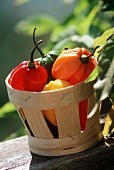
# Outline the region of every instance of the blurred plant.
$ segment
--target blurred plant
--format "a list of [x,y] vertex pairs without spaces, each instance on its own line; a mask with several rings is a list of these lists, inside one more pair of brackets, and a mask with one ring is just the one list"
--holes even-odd
[[25,131],[24,127],[20,118],[18,115],[14,105],[12,103],[8,102],[0,108],[0,135],[1,133],[0,137],[0,141],[8,140],[13,138],[15,137],[22,136],[26,134]]
[[[96,103],[89,117],[93,115],[97,109],[100,103],[104,101],[108,98],[109,99],[107,105],[105,102],[105,107],[106,109],[109,104],[110,106],[109,108],[108,106],[107,114],[109,111],[110,113],[111,105],[114,110],[114,28],[110,28],[112,29],[106,29],[108,30],[104,31],[102,35],[94,39],[94,47],[100,46],[99,47],[99,48],[95,54],[96,59],[97,57],[98,62],[98,66],[96,70],[92,73],[86,81],[87,82],[97,79],[97,80],[94,86],[95,95],[96,99]],[[114,9],[114,4],[113,2],[110,6],[111,1],[109,0],[103,0],[102,3],[102,8],[101,10],[109,11],[113,11]],[[112,17],[114,14],[114,12],[111,13],[113,14]]]
[[[95,46],[98,45],[100,45],[100,49],[101,47],[98,57],[98,71],[97,80],[95,84],[94,83],[94,88],[96,100],[96,103],[94,107],[89,116],[90,117],[95,113],[101,103],[102,108],[104,105],[105,111],[106,114],[106,109],[110,102],[110,107],[108,107],[106,119],[105,124],[103,131],[103,135],[106,136],[108,137],[106,138],[114,137],[114,28],[113,28],[106,31],[99,37],[95,39]],[[109,99],[107,104],[102,102],[108,98]],[[112,135],[113,133],[113,137]]]
[[[100,12],[102,11],[102,1],[98,1],[96,0],[92,2],[88,0],[82,1],[84,0],[79,0],[81,1],[78,1],[71,14],[67,17],[61,22],[59,21],[54,17],[47,15],[36,15],[30,16],[25,20],[22,21],[17,24],[16,29],[19,33],[23,34],[32,35],[32,31],[36,26],[38,30],[37,32],[37,36],[44,36],[42,35],[51,33],[47,45],[44,49],[47,52],[53,49],[61,50],[63,47],[67,45],[68,47],[83,46],[89,49],[92,49],[94,44],[93,38],[94,38],[99,35],[105,30],[109,28],[111,28],[111,24],[107,21],[107,17],[104,18],[104,13]],[[73,3],[73,1],[63,1],[65,3],[69,3],[67,2]],[[101,21],[102,19],[102,23],[101,25]]]
[[14,3],[16,6],[23,5],[23,4],[28,2],[32,0],[14,0]]
[[106,31],[99,37],[95,39],[94,47],[95,45],[95,47],[99,46],[99,49],[98,49],[96,54],[95,55],[98,61],[98,66],[95,73],[93,72],[86,81],[87,82],[91,81],[97,78],[97,81],[94,86],[96,99],[96,104],[94,108],[93,113],[95,112],[98,107],[100,102],[104,100],[108,97],[110,97],[110,99],[112,102],[113,104],[114,100],[114,89],[113,91],[114,75],[114,41],[113,37],[114,33],[114,28],[113,28]]
[[102,10],[105,11],[114,11],[114,1],[110,0],[102,0]]
[[32,35],[32,33],[35,27],[39,28],[38,29],[37,35],[40,35],[38,36],[42,35],[47,34],[51,31],[52,31],[53,28],[57,27],[58,23],[58,21],[52,16],[51,16],[44,14],[41,14],[37,15],[33,15],[28,17],[27,20],[20,21],[16,26],[15,28],[18,33],[26,35]]

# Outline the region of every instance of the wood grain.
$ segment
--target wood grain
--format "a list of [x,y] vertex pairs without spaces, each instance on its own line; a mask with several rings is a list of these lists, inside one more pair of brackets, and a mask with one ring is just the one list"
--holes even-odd
[[9,170],[7,169],[16,170],[65,170],[77,170],[75,169],[82,170],[88,170],[86,169],[93,170],[113,170],[114,168],[114,139],[103,140],[98,144],[94,147],[85,151],[78,153],[70,155],[57,157],[49,157],[37,155],[29,152],[28,142],[27,140],[27,136],[23,137],[17,138],[16,139],[5,142],[0,143],[0,170]]

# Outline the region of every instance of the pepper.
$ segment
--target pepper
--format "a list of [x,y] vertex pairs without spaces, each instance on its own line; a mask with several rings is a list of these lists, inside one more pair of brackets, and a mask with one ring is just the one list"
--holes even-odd
[[[10,79],[9,77],[8,82],[11,86],[12,78],[14,74],[18,69],[24,65],[27,65],[28,61],[24,61],[18,65],[15,69],[13,69],[10,75]],[[18,87],[21,81],[19,80],[21,79],[16,79],[18,80],[17,81],[16,80]],[[22,89],[21,86],[20,89]],[[16,89],[18,89],[17,87]],[[16,84],[15,85],[16,87]]]
[[11,73],[10,77],[8,81],[10,85],[14,88],[19,90],[32,91],[37,92],[42,91],[42,90],[44,86],[47,82],[48,75],[46,69],[41,66],[38,62],[33,60],[33,55],[35,50],[37,46],[40,42],[41,41],[39,41],[34,48],[31,53],[30,61],[25,61],[18,65]]
[[[37,45],[37,48],[41,56],[42,57],[37,58],[36,61],[38,61],[42,67],[43,67],[47,70],[48,74],[48,78],[47,82],[51,81],[49,80],[54,80],[53,75],[52,77],[51,71],[53,64],[56,59],[60,54],[60,51],[51,51],[46,54],[45,55]],[[36,46],[35,36],[35,32],[37,28],[34,29],[33,38],[34,43]]]
[[[47,84],[44,86],[43,91],[46,91],[55,90],[67,87],[71,85],[68,81],[57,79],[58,80],[51,81]],[[42,110],[44,117],[55,126],[57,126],[57,122],[56,118],[55,111],[54,109],[49,109],[47,110]]]
[[97,61],[96,58],[92,56],[93,52],[92,54],[84,48],[77,48],[79,47],[72,49],[65,49],[59,56],[55,61],[52,68],[52,74],[55,79],[61,79],[66,80],[71,82],[71,84],[75,84],[79,83],[83,81],[87,78],[97,65]]
[[[93,55],[96,49],[94,49],[93,53],[91,53],[87,50],[84,48],[80,48],[79,47],[72,49],[68,49],[66,48],[59,56],[55,61],[52,68],[52,73],[53,77],[57,79],[61,79],[69,81],[72,85],[74,85],[83,81],[87,79],[87,78],[95,68],[97,65],[97,61],[95,57]],[[79,102],[79,113],[80,119],[81,131],[83,131],[86,129],[86,125],[88,110],[88,99],[84,99],[86,100]]]
[[60,53],[61,52],[54,51],[50,51],[49,53],[42,55],[42,57],[39,62],[42,67],[43,67],[47,70],[48,74],[48,81],[47,79],[48,82],[52,80],[54,80],[54,79],[51,72],[52,67],[54,62]]

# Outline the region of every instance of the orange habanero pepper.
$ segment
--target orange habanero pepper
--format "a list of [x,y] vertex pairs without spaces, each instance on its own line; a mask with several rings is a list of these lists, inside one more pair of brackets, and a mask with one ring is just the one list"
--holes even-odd
[[[87,79],[89,75],[90,75],[97,65],[97,61],[95,57],[93,56],[94,52],[92,54],[87,50],[85,48],[81,48],[77,47],[78,48],[70,49],[65,49],[58,57],[55,61],[52,68],[52,74],[55,79],[61,79],[69,81],[72,85],[74,85],[83,81]],[[79,113],[80,119],[81,131],[84,131],[86,127],[86,123],[88,111],[88,101],[87,99],[85,100],[80,102],[79,105]]]

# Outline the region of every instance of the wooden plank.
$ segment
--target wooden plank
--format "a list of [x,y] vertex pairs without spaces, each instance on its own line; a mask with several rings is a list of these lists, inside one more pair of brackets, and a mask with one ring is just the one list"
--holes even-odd
[[14,169],[18,170],[23,168],[24,169],[28,170],[30,166],[30,164],[32,157],[29,151],[29,148],[27,143],[28,141],[27,142],[27,137],[25,136],[26,137],[22,137],[12,140],[11,140],[4,142],[0,143],[0,170],[9,170],[7,169],[16,170]]
[[58,128],[59,134],[59,138],[62,138],[78,134],[81,132],[80,125],[79,115],[78,110],[78,105],[76,102],[75,104],[69,105],[65,107],[59,108],[55,110],[56,114]]
[[54,170],[68,170],[66,169],[73,170],[77,169],[80,170],[87,170],[89,167],[89,170],[113,170],[114,168],[114,160],[113,162],[114,156],[114,139],[107,140],[103,140],[98,144],[94,147],[85,151],[75,154],[65,156],[57,157],[47,157],[34,154],[29,152],[27,137],[25,136],[26,137],[21,137],[16,139],[0,143],[0,170],[4,170],[8,169],[15,170]]
[[33,133],[35,137],[44,138],[53,138],[53,136],[50,131],[45,120],[43,115],[41,111],[39,110],[24,108],[23,109],[24,113],[30,127],[32,132],[33,132]]
[[[98,110],[95,114],[94,112],[94,115],[90,118],[87,120],[87,128],[91,127],[93,125],[99,121],[100,119],[100,115]],[[92,94],[91,98],[90,96],[88,100],[89,101],[88,114],[91,112],[95,104],[95,98]]]

